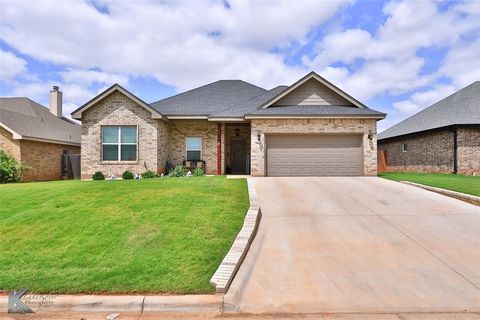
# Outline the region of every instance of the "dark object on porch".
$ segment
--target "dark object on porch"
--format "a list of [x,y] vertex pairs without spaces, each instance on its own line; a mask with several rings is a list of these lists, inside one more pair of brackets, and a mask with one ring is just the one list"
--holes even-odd
[[187,160],[183,161],[183,163],[184,166],[187,170],[192,171],[198,168],[202,169],[205,173],[206,172],[205,165],[206,165],[205,161],[201,160]]
[[80,179],[80,154],[69,154],[67,150],[64,150],[61,161],[62,175],[63,179]]

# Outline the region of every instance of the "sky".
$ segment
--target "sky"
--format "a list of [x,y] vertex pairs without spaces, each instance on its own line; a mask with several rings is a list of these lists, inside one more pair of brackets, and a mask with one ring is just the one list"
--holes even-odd
[[310,71],[316,72],[371,108],[389,114],[377,125],[381,131],[475,81],[480,80],[480,1],[356,1],[352,0],[322,1],[291,0],[285,1],[252,1],[240,0],[206,1],[122,1],[88,0],[82,1],[0,0],[0,96],[25,96],[47,106],[49,90],[57,84],[63,93],[65,116],[114,83],[120,84],[147,102],[152,102],[221,79],[240,79],[268,89],[281,85],[290,85]]

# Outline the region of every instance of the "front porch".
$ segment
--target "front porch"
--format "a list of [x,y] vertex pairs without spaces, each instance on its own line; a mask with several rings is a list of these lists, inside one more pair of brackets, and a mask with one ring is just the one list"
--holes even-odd
[[250,174],[250,167],[251,163],[250,159],[251,151],[251,128],[250,123],[241,122],[243,123],[225,123],[224,135],[225,139],[224,144],[224,174],[230,174],[246,175]]

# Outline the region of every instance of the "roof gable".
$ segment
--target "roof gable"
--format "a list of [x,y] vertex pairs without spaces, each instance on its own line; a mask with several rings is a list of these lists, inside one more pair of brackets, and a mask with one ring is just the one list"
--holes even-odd
[[162,119],[163,117],[161,113],[160,113],[147,103],[142,100],[118,84],[114,84],[109,88],[104,91],[71,113],[73,119],[81,120],[83,112],[96,105],[97,103],[113,93],[117,91],[128,97],[128,98],[132,100],[142,107],[151,112],[152,119]]
[[311,105],[327,105],[352,106],[360,108],[366,108],[366,106],[314,72],[312,72],[296,82],[262,105],[261,108],[268,108],[274,106]]

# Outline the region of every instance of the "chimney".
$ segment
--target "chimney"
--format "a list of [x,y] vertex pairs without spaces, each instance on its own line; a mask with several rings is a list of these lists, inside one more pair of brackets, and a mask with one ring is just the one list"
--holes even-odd
[[61,118],[62,116],[62,92],[60,91],[58,86],[53,86],[53,88],[50,92],[50,97],[49,95],[50,101],[50,112],[56,116]]

